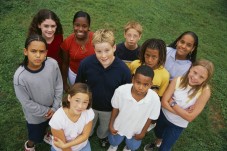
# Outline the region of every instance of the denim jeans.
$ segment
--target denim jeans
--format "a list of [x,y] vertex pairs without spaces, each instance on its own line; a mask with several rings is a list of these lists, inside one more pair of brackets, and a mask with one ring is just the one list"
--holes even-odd
[[162,143],[159,149],[159,151],[170,151],[171,149],[171,148],[177,140],[184,129],[184,128],[177,126],[167,120],[165,116],[161,110],[159,119],[157,120],[157,124],[154,130],[155,134],[157,138],[162,139]]
[[119,135],[117,134],[118,135],[109,134],[108,137],[109,143],[113,146],[118,146],[125,138],[125,142],[128,148],[129,149],[133,151],[138,149],[140,146],[142,141],[141,140],[137,140],[132,137],[131,139],[128,139],[124,136]]
[[[89,141],[88,141],[85,147],[84,147],[79,151],[91,151],[91,149]],[[51,147],[51,151],[56,151],[52,145]]]

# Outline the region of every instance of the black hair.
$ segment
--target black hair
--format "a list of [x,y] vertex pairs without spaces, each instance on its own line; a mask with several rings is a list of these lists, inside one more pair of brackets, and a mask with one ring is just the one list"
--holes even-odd
[[[24,48],[27,49],[28,49],[28,45],[29,46],[31,42],[36,41],[40,41],[44,43],[47,49],[47,43],[45,39],[40,35],[36,34],[32,34],[34,35],[31,35],[26,39]],[[26,55],[22,63],[19,64],[22,66],[27,66],[28,62],[28,58]]]
[[75,13],[73,20],[73,25],[75,21],[75,20],[80,17],[83,17],[87,19],[89,27],[91,22],[90,16],[87,12],[81,11],[79,11]]
[[141,64],[144,64],[145,62],[145,55],[144,57],[147,48],[158,50],[159,54],[158,63],[157,62],[157,67],[160,67],[162,65],[164,66],[166,59],[166,45],[164,41],[160,39],[159,39],[151,38],[153,39],[149,39],[145,41],[142,45],[140,49],[140,53],[139,56]]
[[154,74],[154,72],[152,68],[147,65],[142,65],[138,67],[135,72],[134,76],[138,75],[136,74],[141,74],[147,77],[151,77],[153,80]]
[[189,53],[186,58],[192,62],[193,64],[196,60],[197,50],[199,41],[198,38],[198,36],[196,35],[197,34],[191,31],[187,31],[183,33],[175,40],[175,41],[170,44],[169,43],[169,47],[171,47],[175,49],[176,49],[176,45],[179,40],[185,35],[191,35],[194,39],[194,51],[193,49],[192,53]]

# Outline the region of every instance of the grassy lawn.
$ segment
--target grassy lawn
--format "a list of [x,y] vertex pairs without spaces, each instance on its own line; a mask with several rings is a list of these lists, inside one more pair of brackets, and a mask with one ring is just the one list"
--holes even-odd
[[[227,150],[227,130],[226,126],[227,122],[227,62],[226,64],[227,56],[226,46],[227,38],[227,0],[189,0],[140,0],[110,0],[51,0],[39,0],[35,1],[29,0],[15,0],[7,1],[1,0],[0,11],[0,112],[0,150],[5,151],[18,151],[23,150],[24,143],[27,138],[26,126],[24,116],[20,105],[15,96],[13,85],[13,75],[19,64],[23,59],[22,49],[23,49],[28,27],[34,14],[41,8],[47,8],[53,10],[59,17],[63,26],[65,38],[72,32],[72,21],[74,13],[79,10],[87,11],[91,16],[91,30],[94,31],[100,28],[108,28],[114,30],[117,44],[123,40],[123,26],[130,20],[140,21],[144,29],[140,45],[148,38],[161,38],[168,44],[171,42],[184,31],[191,30],[197,33],[199,38],[198,58],[203,58],[211,60],[215,65],[215,74],[212,82],[213,92],[212,97],[205,109],[199,117],[188,126],[172,150],[177,151],[207,151],[214,150],[216,151]],[[90,140],[93,151],[105,151],[99,147],[98,141],[96,136],[92,136]],[[143,151],[143,146],[153,140],[154,136],[153,132],[149,132],[144,139],[140,150]],[[37,151],[45,151],[51,148],[44,143],[37,146]],[[120,149],[124,148],[123,144]]]

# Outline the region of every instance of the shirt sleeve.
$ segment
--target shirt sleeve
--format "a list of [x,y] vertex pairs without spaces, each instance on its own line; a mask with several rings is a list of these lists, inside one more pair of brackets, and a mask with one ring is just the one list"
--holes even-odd
[[49,123],[50,127],[57,130],[61,130],[62,129],[62,125],[63,121],[62,114],[64,112],[62,108],[59,108],[54,114],[50,120]]
[[[49,108],[49,107],[41,105],[42,104],[37,103],[31,99],[30,95],[29,97],[29,93],[27,89],[27,88],[19,83],[15,83],[14,81],[14,87],[16,95],[16,96],[24,109],[31,114],[36,116],[41,117],[46,116],[44,115],[48,112]],[[15,79],[14,80],[15,82]]]
[[64,40],[61,44],[60,46],[62,50],[63,48],[63,52],[64,51],[69,53],[70,46],[73,39],[72,38],[72,34]]
[[120,100],[119,96],[121,95],[119,89],[120,88],[117,88],[114,93],[113,98],[112,96],[111,103],[113,108],[119,108],[119,100]]
[[128,68],[127,66],[125,73],[124,71],[125,77],[124,82],[121,84],[124,84],[131,83],[132,79],[132,76],[129,69]]
[[166,73],[162,75],[162,80],[159,91],[158,90],[158,95],[161,97],[165,91],[169,84],[169,80],[170,76],[168,72],[166,72]]
[[92,108],[91,108],[87,110],[87,113],[86,124],[93,120],[94,118],[94,110],[93,112]]
[[86,83],[86,73],[85,68],[86,68],[85,64],[85,60],[83,60],[80,64],[79,66],[77,75],[75,83],[79,82]]
[[154,107],[152,107],[152,111],[149,117],[151,120],[157,120],[160,114],[161,106],[160,100],[159,96],[155,93],[155,95],[151,98],[155,98],[152,100],[154,103],[152,106]]
[[63,83],[62,78],[59,67],[57,66],[57,62],[56,65],[56,80],[55,84],[56,82],[55,88],[55,92],[54,101],[52,106],[52,110],[55,111],[61,106],[63,91]]
[[139,62],[139,60],[136,60],[134,61],[129,64],[129,68],[132,75],[135,74],[136,69],[141,65]]

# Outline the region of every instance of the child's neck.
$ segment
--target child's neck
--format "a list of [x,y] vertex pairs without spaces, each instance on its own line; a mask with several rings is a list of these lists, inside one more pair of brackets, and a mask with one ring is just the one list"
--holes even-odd
[[37,71],[41,69],[43,65],[43,63],[39,66],[34,66],[28,63],[27,68],[32,71]]
[[78,39],[75,34],[75,39],[76,43],[77,43],[82,46],[86,46],[84,45],[86,44],[88,40],[88,36],[87,36],[82,39]]
[[142,95],[137,94],[137,91],[136,93],[132,87],[131,91],[132,97],[138,102],[143,99],[146,95],[147,94],[140,94]]
[[51,37],[47,37],[43,36],[45,39],[47,43],[47,44],[51,44],[54,39],[54,35]]
[[124,43],[126,48],[130,50],[135,50],[138,46],[138,44],[132,45],[128,45],[126,42]]
[[64,108],[64,110],[69,119],[73,122],[79,121],[77,120],[79,119],[81,114],[78,114],[78,115],[71,112],[69,108]]
[[175,59],[178,60],[187,60],[186,56],[181,56],[176,53]]

